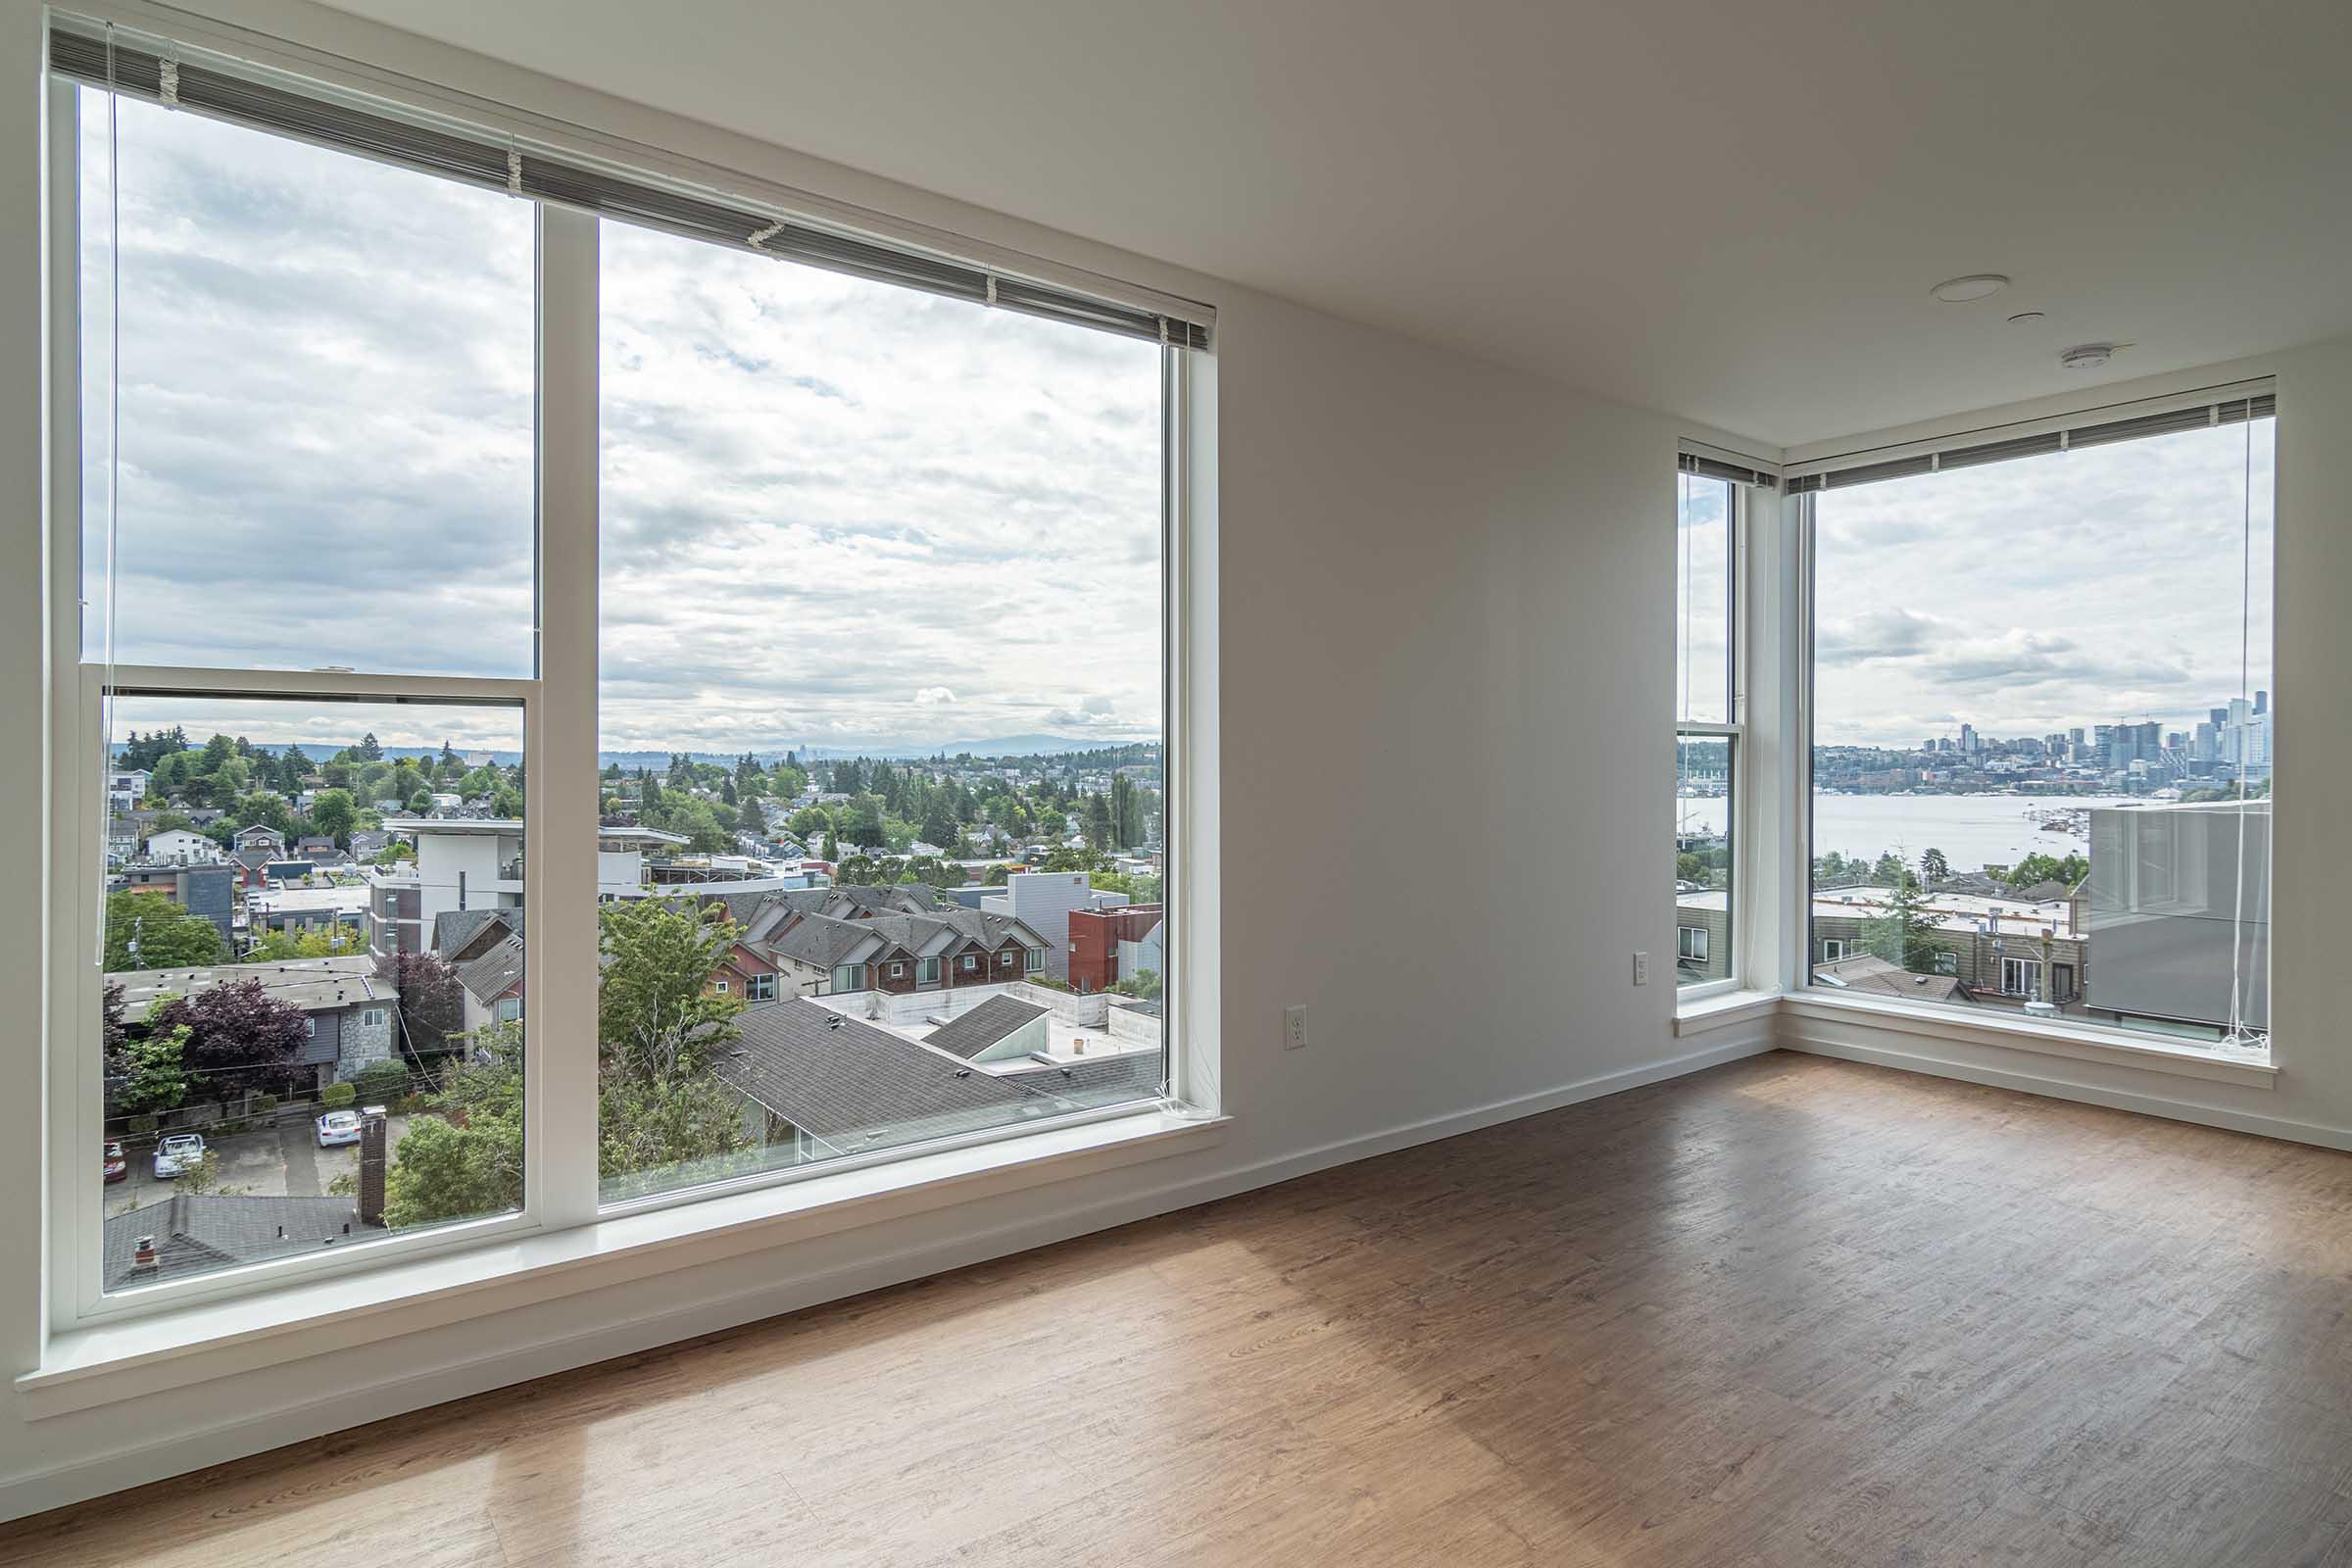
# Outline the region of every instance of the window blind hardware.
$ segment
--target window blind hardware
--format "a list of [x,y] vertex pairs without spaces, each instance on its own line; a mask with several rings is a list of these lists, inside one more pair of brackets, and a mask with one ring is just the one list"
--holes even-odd
[[[473,123],[314,83],[207,50],[201,60],[180,57],[171,70],[177,105],[211,117],[598,216],[886,283],[978,303],[991,302],[993,270],[910,246],[776,215],[728,194],[565,152],[514,144],[512,137]],[[1211,347],[1216,313],[1208,304],[1151,309],[1095,296],[1063,285],[1001,277],[994,282],[993,301],[1000,308],[1144,340],[1203,351]],[[52,74],[128,96],[164,102],[166,57],[191,53],[177,44],[60,12],[50,17],[49,65]],[[756,246],[747,237],[760,230],[768,237]]]

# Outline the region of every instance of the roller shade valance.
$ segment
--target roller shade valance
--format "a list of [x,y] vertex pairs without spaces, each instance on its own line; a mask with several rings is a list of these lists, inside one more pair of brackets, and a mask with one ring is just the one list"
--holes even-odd
[[454,179],[806,265],[1124,335],[1199,350],[1209,348],[1215,313],[1204,305],[1181,313],[1146,309],[879,240],[842,232],[623,169],[560,156],[488,130],[401,113],[326,89],[311,92],[270,73],[239,71],[236,63],[120,29],[73,17],[51,17],[48,67],[59,76]]
[[2220,424],[2236,423],[2276,416],[2276,394],[2260,392],[2168,406],[2146,414],[2113,416],[2113,411],[2101,411],[2106,416],[2009,437],[1993,435],[1929,452],[1877,462],[1859,462],[1788,478],[1786,489],[1795,495],[1991,464],[2018,458],[2117,443]]
[[1696,476],[1766,488],[1777,488],[1780,483],[1779,475],[1767,469],[1684,450],[1677,459],[1680,470]]

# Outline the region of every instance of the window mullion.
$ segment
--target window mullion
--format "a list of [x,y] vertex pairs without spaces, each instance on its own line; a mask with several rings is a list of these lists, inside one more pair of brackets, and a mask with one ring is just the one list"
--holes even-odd
[[598,1204],[597,999],[599,312],[599,227],[594,217],[543,206],[539,228],[538,432],[539,694],[527,717],[525,893],[530,924],[526,958],[526,1206],[544,1227],[561,1227],[592,1220]]

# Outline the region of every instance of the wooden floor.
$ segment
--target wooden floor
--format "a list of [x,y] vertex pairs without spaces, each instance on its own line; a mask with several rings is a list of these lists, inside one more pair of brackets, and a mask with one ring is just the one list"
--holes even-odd
[[1720,1565],[2295,1565],[2352,1560],[2352,1156],[1806,1056],[1776,1054],[1390,1156],[1035,1253],[405,1417],[0,1530],[0,1563],[194,1565],[972,1564]]

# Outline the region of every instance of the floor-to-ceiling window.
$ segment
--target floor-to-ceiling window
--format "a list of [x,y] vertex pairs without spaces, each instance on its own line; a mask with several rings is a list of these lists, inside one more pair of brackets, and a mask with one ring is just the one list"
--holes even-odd
[[2272,683],[2273,417],[2267,393],[2250,390],[1969,442],[1799,480],[1812,525],[1811,874],[1805,969],[1812,986],[1990,1012],[2102,1024],[2230,1053],[2267,1054],[2272,758],[2282,716]]

